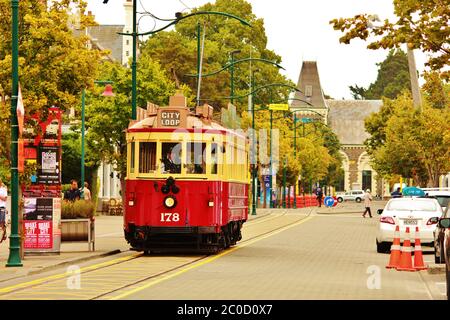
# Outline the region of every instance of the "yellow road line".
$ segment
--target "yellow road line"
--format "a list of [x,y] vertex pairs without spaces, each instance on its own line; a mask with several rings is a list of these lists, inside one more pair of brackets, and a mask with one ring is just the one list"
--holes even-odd
[[218,259],[235,251],[241,248],[243,248],[249,245],[262,240],[291,228],[299,225],[312,219],[314,217],[307,217],[298,222],[293,224],[274,231],[250,241],[242,244],[238,246],[234,247],[214,256],[190,266],[175,273],[167,275],[159,279],[154,280],[146,284],[136,288],[114,297],[110,298],[110,300],[118,300],[138,292],[162,282],[171,279],[187,272],[191,270],[199,267]]
[[[74,273],[67,273],[58,274],[42,278],[37,279],[32,281],[26,282],[11,286],[0,289],[0,294],[7,293],[17,289],[26,287],[40,284],[51,280],[60,279],[69,276],[75,275]],[[90,266],[86,267],[80,269],[80,273],[82,273],[91,270],[96,269],[114,264],[120,262],[128,261],[142,255],[142,253],[138,253],[128,256],[119,258]]]

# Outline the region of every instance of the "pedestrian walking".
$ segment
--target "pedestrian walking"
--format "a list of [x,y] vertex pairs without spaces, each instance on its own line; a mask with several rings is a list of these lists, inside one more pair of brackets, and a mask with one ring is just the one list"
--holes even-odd
[[7,188],[5,184],[3,182],[1,178],[0,179],[0,227],[2,231],[2,235],[0,241],[1,242],[2,242],[7,239],[5,238],[7,237],[6,232],[6,209],[7,203],[6,205],[7,197]]
[[321,207],[323,195],[322,189],[319,187],[317,187],[316,191],[316,195],[318,203],[318,207]]
[[81,198],[81,194],[79,189],[78,188],[78,184],[76,180],[71,180],[71,188],[65,192],[64,196],[64,200],[70,201],[74,201],[73,202],[80,199]]
[[372,218],[371,211],[371,206],[372,196],[369,189],[367,189],[364,195],[364,202],[365,210],[362,216],[365,218],[366,213],[368,213],[370,218]]
[[84,200],[89,201],[93,200],[92,199],[91,195],[91,191],[89,190],[89,186],[88,182],[84,182],[83,194]]

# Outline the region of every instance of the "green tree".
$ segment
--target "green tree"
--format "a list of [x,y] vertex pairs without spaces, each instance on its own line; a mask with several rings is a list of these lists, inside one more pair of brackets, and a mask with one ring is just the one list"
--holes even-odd
[[[191,11],[220,11],[236,15],[250,22],[252,27],[245,26],[233,19],[227,19],[221,16],[199,16],[197,20],[206,35],[202,73],[206,74],[221,69],[229,60],[229,52],[239,49],[241,53],[235,55],[235,60],[249,57],[266,59],[280,63],[282,58],[267,48],[267,38],[264,27],[263,19],[259,19],[253,14],[251,5],[244,0],[218,0],[213,4],[209,3]],[[197,24],[192,20],[186,19],[177,24],[175,31],[157,33],[146,41],[142,47],[142,52],[147,53],[160,62],[162,66],[172,77],[189,86],[194,93],[198,90],[196,78],[188,77],[184,75],[197,73]],[[222,98],[230,95],[230,77],[228,72],[224,71],[214,76],[202,78],[201,98],[218,110],[230,101]],[[270,83],[294,84],[280,74],[277,68],[268,64],[253,62],[252,69],[260,69],[255,74],[255,85],[259,86]],[[249,64],[245,63],[235,64],[235,96],[241,96],[249,93]],[[259,92],[254,102],[264,104],[269,102],[271,98],[275,100],[285,97],[289,90],[281,87],[274,90],[267,90]],[[247,97],[234,100],[240,112],[247,108]]]
[[[124,131],[128,128],[131,112],[131,101],[130,97],[131,87],[131,70],[124,67],[118,63],[104,62],[100,69],[100,79],[113,81],[114,98],[101,97],[101,87],[95,87],[87,97],[89,102],[86,106],[86,111],[87,145],[90,151],[87,155],[87,160],[90,166],[98,166],[102,160],[112,165],[120,174],[123,183],[126,173],[126,139]],[[175,84],[167,78],[165,72],[161,70],[158,63],[154,62],[145,52],[140,58],[140,66],[137,73],[138,87],[137,105],[146,107],[148,101],[160,105],[167,105],[169,96],[173,95],[175,91]],[[184,88],[187,96],[189,94],[188,88]]]
[[[438,176],[447,173],[450,169],[449,157],[450,153],[449,130],[450,132],[450,108],[440,109],[433,108],[425,102],[423,112],[417,112],[414,108],[410,93],[405,93],[394,100],[387,100],[380,113],[378,120],[383,117],[386,121],[382,131],[370,146],[369,150],[375,170],[383,176],[388,177],[396,174],[406,178],[413,178],[418,185],[438,186]],[[373,115],[365,124],[374,130],[377,116]],[[390,108],[389,115],[384,109]]]
[[445,85],[437,72],[428,72],[424,75],[426,82],[423,87],[423,89],[425,92],[425,98],[433,108],[439,109],[443,109],[450,106],[450,84]]
[[424,52],[430,53],[427,64],[433,71],[440,71],[442,78],[448,81],[450,78],[450,71],[444,67],[448,65],[450,58],[450,45],[448,40],[450,37],[450,26],[448,22],[450,19],[450,7],[447,0],[393,0],[394,12],[399,19],[394,22],[384,20],[383,25],[376,28],[370,28],[371,19],[375,16],[367,14],[359,14],[351,18],[342,18],[334,19],[330,21],[334,29],[345,33],[340,39],[341,43],[349,44],[352,39],[357,38],[366,40],[371,36],[378,37],[377,40],[371,42],[368,46],[369,49],[390,48],[394,48],[404,43],[410,44],[410,48],[422,50]]
[[[96,76],[98,63],[102,53],[86,48],[87,37],[75,37],[69,27],[69,9],[74,7],[80,10],[81,15],[80,22],[81,27],[95,24],[92,16],[84,15],[86,7],[86,2],[82,0],[70,0],[54,1],[47,5],[46,1],[36,0],[20,0],[19,5],[19,76],[26,116],[39,112],[42,118],[46,117],[48,107],[55,106],[60,108],[64,111],[74,105],[78,104],[82,88],[88,83],[92,83]],[[11,4],[9,0],[0,0],[0,64],[0,96],[11,96]],[[0,102],[0,164],[9,168],[10,146],[10,125],[7,120],[10,114],[9,100]]]
[[373,99],[381,99],[381,97],[385,97],[393,99],[405,89],[411,90],[407,56],[401,49],[396,50],[391,49],[386,59],[382,62],[377,64],[378,68],[378,75],[376,81],[370,85],[367,89],[360,87],[357,85],[349,87],[353,97],[356,99],[364,99],[368,100]]

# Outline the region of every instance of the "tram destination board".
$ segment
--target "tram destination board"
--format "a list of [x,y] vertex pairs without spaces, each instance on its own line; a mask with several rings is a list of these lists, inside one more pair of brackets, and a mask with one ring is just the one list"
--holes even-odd
[[179,111],[162,111],[161,114],[161,125],[163,126],[176,127],[180,125],[180,118],[181,116]]

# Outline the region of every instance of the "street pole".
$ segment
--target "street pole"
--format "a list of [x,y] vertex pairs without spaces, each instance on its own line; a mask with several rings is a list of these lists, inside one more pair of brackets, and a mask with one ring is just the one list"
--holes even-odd
[[274,185],[272,185],[273,181],[272,160],[272,132],[273,114],[273,110],[270,110],[270,150],[270,177],[271,181],[270,196],[270,208],[273,208],[272,195],[272,191],[274,187]]
[[19,225],[19,199],[18,195],[19,187],[18,162],[18,124],[17,113],[18,91],[19,76],[18,53],[18,35],[19,13],[19,0],[11,0],[12,16],[12,85],[11,108],[11,156],[10,154],[11,162],[11,229],[9,255],[6,267],[19,267],[23,266],[21,262],[20,251],[20,237],[18,233]]
[[287,160],[286,158],[284,162],[283,173],[283,184],[282,197],[283,195],[282,204],[283,208],[286,208],[286,172]]
[[[296,112],[294,112],[294,161],[296,161],[296,124],[297,120],[296,116]],[[294,184],[294,193],[293,208],[295,209],[297,208],[296,193],[297,181],[297,177],[296,180]]]
[[133,39],[132,62],[132,114],[131,119],[136,121],[137,117],[137,62],[137,25],[136,21],[137,11],[137,0],[133,0],[133,33],[132,35]]
[[[255,114],[254,109],[253,94],[251,94],[251,99],[252,121],[252,215],[256,215],[256,194],[255,177],[256,165],[255,156],[256,152],[255,147]],[[254,78],[253,71],[251,71],[250,91],[252,92],[253,91],[254,83]]]
[[81,117],[82,115],[81,124],[81,174],[81,199],[84,199],[84,188],[85,168],[85,88],[83,88],[82,93],[82,108]]
[[414,54],[413,50],[410,48],[410,44],[407,44],[407,49],[408,65],[410,77],[411,87],[412,94],[414,107],[419,111],[421,111],[421,98],[418,81],[416,66]]

